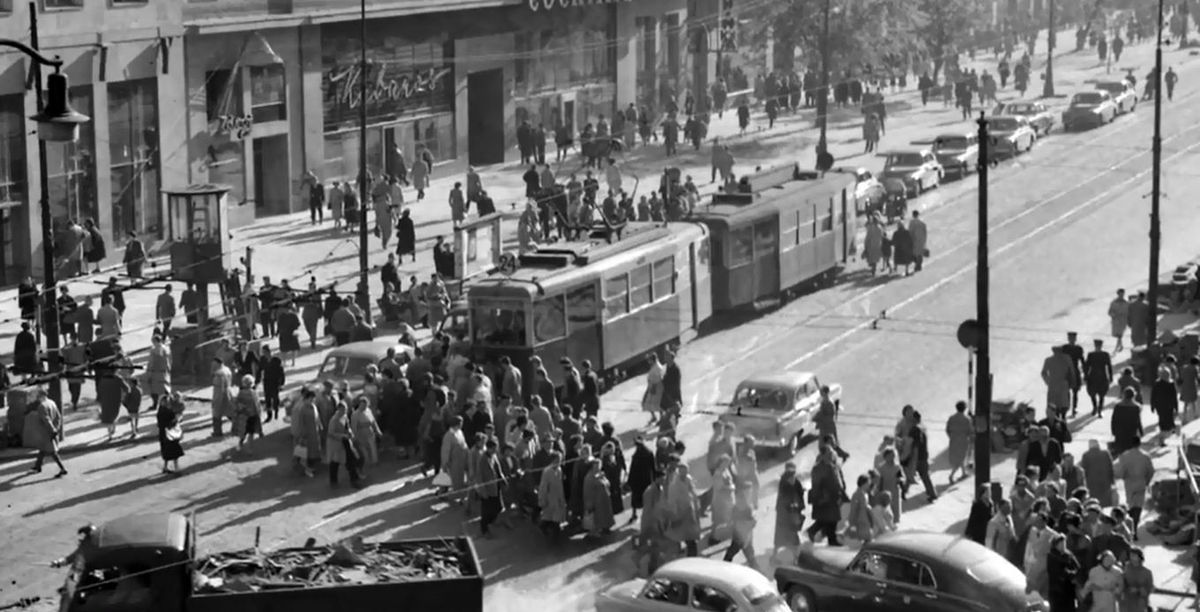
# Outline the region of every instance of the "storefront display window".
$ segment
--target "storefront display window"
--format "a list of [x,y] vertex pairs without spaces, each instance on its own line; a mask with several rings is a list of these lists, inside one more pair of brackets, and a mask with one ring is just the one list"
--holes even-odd
[[160,216],[157,109],[157,83],[155,78],[109,84],[110,155],[112,190],[112,237],[117,244],[125,242],[129,232],[159,235],[161,230]]
[[522,96],[541,91],[562,89],[584,84],[611,80],[614,68],[612,47],[609,43],[609,24],[607,11],[586,11],[558,18],[571,21],[558,24],[547,23],[539,30],[516,33],[517,66],[515,70],[515,96]]
[[454,159],[456,155],[452,115],[438,115],[412,121],[412,135],[414,146],[412,151],[405,151],[406,159],[412,160],[416,158],[416,152],[422,144],[429,150],[436,162]]
[[[79,125],[77,142],[70,143],[47,143],[48,195],[53,219],[57,229],[65,226],[67,221],[73,219],[80,221],[97,218],[96,170],[95,157],[95,135],[93,122],[87,122]],[[92,90],[90,86],[71,87],[70,96],[72,105],[77,111],[94,117]]]
[[250,67],[251,99],[251,113],[255,124],[286,120],[286,94],[285,71],[283,65],[270,65]]

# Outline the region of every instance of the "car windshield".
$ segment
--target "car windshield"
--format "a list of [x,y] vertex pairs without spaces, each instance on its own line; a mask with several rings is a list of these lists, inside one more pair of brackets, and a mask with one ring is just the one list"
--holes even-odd
[[936,145],[939,151],[962,151],[967,149],[969,145],[969,140],[965,137],[940,137],[937,142]]
[[368,366],[372,365],[376,361],[360,357],[351,357],[335,355],[329,355],[321,367],[317,376],[317,380],[360,380],[366,374]]
[[740,387],[734,398],[734,404],[740,407],[750,407],[776,411],[786,410],[789,406],[789,394],[782,389],[762,387],[750,385]]
[[1089,92],[1085,93],[1080,93],[1073,96],[1071,104],[1074,105],[1093,105],[1100,104],[1103,100],[1104,95],[1100,92]]
[[1015,131],[1019,128],[1020,124],[1015,118],[995,118],[990,121],[990,126],[993,130],[1002,132],[1009,131]]
[[1014,103],[1007,106],[1005,110],[1008,114],[1017,115],[1022,115],[1035,114],[1037,111],[1036,107],[1031,104]]
[[922,165],[924,162],[922,155],[918,153],[896,153],[888,156],[887,163],[888,166],[912,167]]
[[1108,92],[1112,94],[1117,94],[1121,93],[1125,90],[1125,86],[1120,83],[1102,83],[1097,85],[1097,89]]
[[998,556],[988,560],[979,562],[967,568],[967,574],[982,585],[1023,584],[1027,581],[1023,572],[1010,563],[1003,562]]

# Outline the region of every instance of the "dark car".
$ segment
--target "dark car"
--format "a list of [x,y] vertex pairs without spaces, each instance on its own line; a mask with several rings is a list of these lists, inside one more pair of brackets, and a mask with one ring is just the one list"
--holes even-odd
[[997,553],[975,542],[950,534],[908,531],[880,536],[857,551],[839,548],[817,548],[801,553],[796,565],[776,568],[776,583],[792,609],[798,612],[906,612],[919,609],[923,612],[1046,612],[1050,608],[1039,595],[1026,593],[1026,578],[1023,572]]

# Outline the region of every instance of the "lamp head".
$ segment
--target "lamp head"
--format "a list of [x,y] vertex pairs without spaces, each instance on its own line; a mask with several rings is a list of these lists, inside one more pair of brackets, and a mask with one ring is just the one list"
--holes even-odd
[[55,72],[47,76],[45,102],[41,111],[30,117],[39,124],[38,133],[39,139],[49,142],[74,142],[78,136],[78,126],[89,121],[89,117],[74,110],[70,105],[68,80],[65,75]]

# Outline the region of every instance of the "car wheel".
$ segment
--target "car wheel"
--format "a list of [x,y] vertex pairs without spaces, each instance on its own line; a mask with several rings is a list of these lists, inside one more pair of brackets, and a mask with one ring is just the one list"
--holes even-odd
[[817,609],[814,596],[806,587],[791,587],[788,591],[787,602],[790,608],[795,612],[813,612]]

